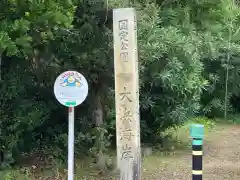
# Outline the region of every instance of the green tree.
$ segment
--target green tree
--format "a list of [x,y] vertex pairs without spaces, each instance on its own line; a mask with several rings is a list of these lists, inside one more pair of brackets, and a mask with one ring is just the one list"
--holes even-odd
[[53,104],[52,97],[46,94],[46,89],[51,88],[55,73],[51,73],[55,70],[54,63],[54,57],[52,53],[48,51],[50,42],[54,40],[60,29],[71,28],[75,7],[68,1],[25,1],[11,0],[13,1],[4,0],[0,8],[0,53],[2,65],[2,80],[0,90],[1,93],[0,98],[1,103],[0,106],[1,109],[0,138],[1,145],[0,150],[5,153],[4,160],[8,161],[7,157],[11,158],[15,154],[19,154],[18,150],[31,147],[30,144],[38,144],[40,140],[35,136],[37,127],[41,126],[45,121],[49,119],[55,107]]
[[[67,143],[67,109],[57,103],[53,95],[52,88],[55,79],[60,72],[67,70],[76,70],[82,73],[88,80],[90,89],[88,98],[81,106],[76,108],[76,148],[80,155],[91,152],[98,159],[99,164],[104,164],[103,154],[108,146],[115,143],[115,123],[113,61],[112,16],[112,8],[129,7],[129,2],[113,0],[109,1],[64,1],[60,0],[44,1],[36,1],[4,0],[0,9],[0,49],[2,77],[0,92],[0,120],[0,151],[4,152],[6,161],[7,155],[15,158],[22,152],[30,152],[35,148],[39,151],[43,149],[49,154],[64,158]],[[230,108],[230,99],[239,98],[239,70],[238,66],[239,52],[239,8],[229,0],[221,1],[211,0],[157,1],[139,1],[130,1],[130,5],[137,9],[140,86],[142,142],[154,143],[158,141],[158,134],[167,128],[181,124],[189,117],[201,113],[216,116],[224,112],[224,100]]]

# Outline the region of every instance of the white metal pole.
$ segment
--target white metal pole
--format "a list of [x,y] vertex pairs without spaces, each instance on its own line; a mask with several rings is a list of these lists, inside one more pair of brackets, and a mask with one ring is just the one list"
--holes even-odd
[[69,107],[69,120],[68,137],[68,180],[74,180],[74,107]]

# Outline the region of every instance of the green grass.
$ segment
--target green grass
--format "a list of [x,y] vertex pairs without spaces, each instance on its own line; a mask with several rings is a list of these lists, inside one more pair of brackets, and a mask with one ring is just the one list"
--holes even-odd
[[28,176],[29,178],[28,174],[22,173],[21,170],[15,170],[11,169],[11,170],[0,171],[0,179],[3,180],[29,180],[29,179]]
[[185,123],[185,124],[176,128],[170,128],[165,131],[166,132],[160,133],[163,135],[161,136],[166,136],[170,137],[168,140],[168,146],[172,146],[175,149],[185,149],[190,147],[188,146],[191,146],[190,130],[190,126],[193,124],[203,124],[204,126],[204,132],[206,136],[210,131],[212,131],[216,125],[216,123],[214,120],[203,117],[196,117],[198,118],[193,118],[186,122]]
[[228,120],[220,119],[221,118],[216,119],[217,123],[222,124],[240,124],[240,114],[237,114],[233,115],[228,115]]

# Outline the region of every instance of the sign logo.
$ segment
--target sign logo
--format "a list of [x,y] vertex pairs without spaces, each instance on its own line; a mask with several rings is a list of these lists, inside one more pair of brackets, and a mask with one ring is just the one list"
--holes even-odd
[[75,74],[71,75],[73,74],[69,75],[62,79],[62,81],[60,83],[61,86],[64,87],[78,87],[82,86],[81,79],[81,77],[77,77]]
[[88,93],[88,84],[84,76],[78,72],[74,71],[67,71],[58,76],[54,84],[54,92],[55,96],[60,103],[64,105],[69,107],[73,107],[78,105],[82,103],[86,98]]

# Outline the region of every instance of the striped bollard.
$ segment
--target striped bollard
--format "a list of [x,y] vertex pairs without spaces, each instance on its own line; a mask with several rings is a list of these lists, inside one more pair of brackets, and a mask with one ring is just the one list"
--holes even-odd
[[192,180],[202,180],[202,165],[203,157],[202,159],[203,153],[202,149],[204,134],[204,125],[198,124],[192,124],[190,130],[190,135],[192,139]]

